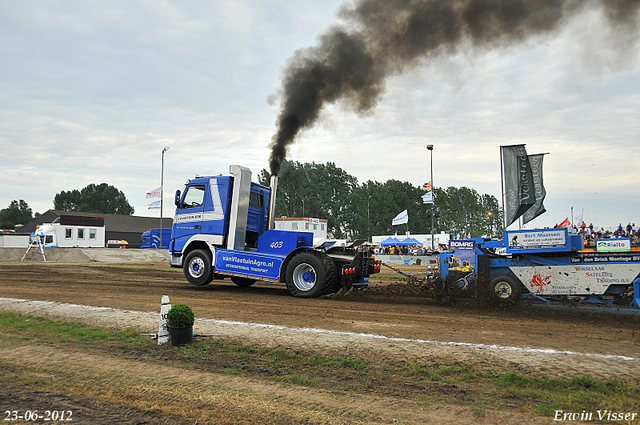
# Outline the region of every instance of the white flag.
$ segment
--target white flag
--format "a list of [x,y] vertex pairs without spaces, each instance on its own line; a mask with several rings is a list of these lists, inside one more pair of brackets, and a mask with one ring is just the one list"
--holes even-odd
[[146,194],[146,198],[160,198],[161,196],[161,187],[159,187],[147,193]]
[[408,223],[408,212],[405,208],[405,210],[399,214],[393,219],[392,224],[393,225],[398,225],[406,223]]
[[583,219],[583,208],[580,213],[576,218],[575,222],[576,222],[578,227],[581,227],[584,222]]
[[433,203],[433,192],[429,191],[431,192],[427,192],[422,196],[423,202],[424,204]]
[[153,202],[149,204],[148,205],[148,209],[161,209],[161,202],[162,201],[158,200]]

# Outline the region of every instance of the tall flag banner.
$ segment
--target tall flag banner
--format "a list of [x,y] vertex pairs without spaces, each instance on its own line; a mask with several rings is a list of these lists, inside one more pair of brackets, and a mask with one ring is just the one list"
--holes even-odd
[[405,210],[396,216],[392,221],[392,225],[398,225],[406,223],[408,223],[408,210],[405,209]]
[[531,221],[545,212],[546,212],[543,202],[546,196],[546,191],[543,184],[543,164],[544,154],[536,154],[532,155],[528,155],[529,162],[531,169],[535,194],[535,201],[534,205],[527,209],[523,215],[523,225]]
[[161,196],[161,187],[159,187],[147,193],[146,194],[146,198],[160,198]]
[[433,202],[433,192],[430,191],[426,193],[421,197],[422,199],[424,204],[434,203]]
[[503,174],[505,194],[505,213],[507,220],[506,227],[513,223],[531,207],[535,204],[536,200],[532,172],[527,153],[524,145],[511,145],[509,146],[501,146],[503,166]]
[[158,200],[153,202],[149,204],[148,205],[148,209],[161,209],[161,202],[162,201]]

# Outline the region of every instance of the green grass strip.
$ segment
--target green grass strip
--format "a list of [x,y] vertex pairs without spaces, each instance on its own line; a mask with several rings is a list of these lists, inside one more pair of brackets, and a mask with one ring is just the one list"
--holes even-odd
[[[441,401],[440,387],[460,391],[446,397],[447,402],[466,403],[479,412],[494,408],[515,408],[552,418],[557,410],[568,412],[596,411],[605,409],[621,412],[640,412],[640,385],[636,382],[626,382],[619,379],[601,380],[589,376],[553,377],[542,374],[501,373],[475,370],[472,365],[430,367],[416,363],[382,364],[367,360],[313,353],[301,353],[290,350],[244,345],[233,345],[213,339],[198,340],[184,347],[158,346],[154,340],[133,329],[119,331],[95,327],[76,322],[59,321],[11,312],[0,312],[0,345],[40,343],[73,344],[83,347],[129,350],[147,361],[169,361],[177,363],[186,368],[201,368],[220,373],[264,378],[290,384],[324,388],[339,392],[358,390],[394,393],[398,391],[407,392],[407,396],[428,404]],[[0,373],[0,381],[7,378]]]

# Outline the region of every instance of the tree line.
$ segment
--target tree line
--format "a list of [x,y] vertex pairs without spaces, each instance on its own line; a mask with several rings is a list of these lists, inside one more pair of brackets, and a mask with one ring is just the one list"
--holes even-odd
[[[421,198],[426,191],[409,183],[391,179],[383,183],[369,180],[360,184],[356,178],[329,161],[325,164],[305,163],[287,161],[283,165],[279,178],[275,216],[324,218],[328,220],[328,232],[337,238],[370,240],[372,235],[403,234],[408,230],[413,234],[431,234],[431,204],[424,204]],[[498,200],[493,195],[481,194],[468,187],[434,187],[434,233],[457,234],[460,238],[473,237],[501,237],[503,217]],[[123,192],[105,183],[91,184],[80,190],[62,191],[54,196],[54,209],[58,210],[105,214],[133,215],[134,211]],[[13,200],[7,209],[0,210],[0,228],[13,229],[16,224],[25,224],[33,218],[32,210],[24,200]],[[410,220],[406,225],[392,226],[392,219],[406,209]],[[264,168],[258,177],[260,183],[268,187],[271,174]]]
[[[133,215],[134,209],[127,200],[123,192],[112,186],[105,183],[99,184],[90,184],[80,190],[62,191],[54,196],[54,210],[106,214]],[[23,199],[18,200],[13,200],[7,208],[0,210],[0,229],[14,229],[16,225],[24,225],[41,214],[37,213],[34,216],[31,208]]]
[[[402,234],[408,230],[413,234],[431,234],[431,204],[423,204],[422,197],[426,191],[409,183],[392,179],[383,183],[369,180],[359,185],[356,178],[329,161],[325,164],[303,163],[287,161],[283,164],[278,184],[275,216],[326,218],[328,222],[328,232],[337,238],[370,240],[371,235]],[[454,187],[442,188],[434,187],[434,232],[456,234],[460,237],[502,237],[503,216],[498,200],[492,195],[480,194],[473,189],[465,187]],[[410,220],[406,225],[392,226],[392,219],[406,209]],[[269,186],[271,174],[263,168],[258,178],[261,184]]]
[[106,183],[97,184],[90,184],[80,190],[62,191],[54,196],[54,209],[58,210],[122,215],[133,215],[134,209],[128,202],[124,193],[113,186]]

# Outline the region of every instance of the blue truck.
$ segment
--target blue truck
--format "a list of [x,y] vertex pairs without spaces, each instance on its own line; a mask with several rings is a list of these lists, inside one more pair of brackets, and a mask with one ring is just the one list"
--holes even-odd
[[[154,228],[143,232],[140,238],[140,249],[168,249],[171,240],[171,236],[172,230],[171,228]],[[162,239],[160,236],[162,229]]]
[[285,284],[291,295],[304,298],[317,297],[337,292],[342,288],[363,287],[368,284],[368,278],[371,274],[380,272],[380,263],[356,248],[364,241],[358,241],[346,247],[335,247],[328,244],[315,247],[313,243],[313,232],[274,230],[274,213],[278,176],[271,176],[270,188],[251,181],[251,172],[248,168],[233,164],[229,169],[229,175],[198,177],[188,180],[183,191],[176,191],[175,200],[176,208],[169,247],[169,264],[174,267],[181,267],[188,282],[197,286],[207,285],[215,279],[229,278],[238,286],[247,287],[262,279]]
[[440,254],[440,273],[437,284],[443,299],[461,297],[483,298],[493,303],[502,304],[514,303],[524,296],[547,301],[569,297],[597,300],[607,303],[640,307],[640,252],[632,248],[629,239],[605,239],[596,241],[596,249],[585,248],[583,237],[573,229],[563,228],[532,229],[503,232],[503,239],[493,240],[480,238],[450,241],[449,251]]

